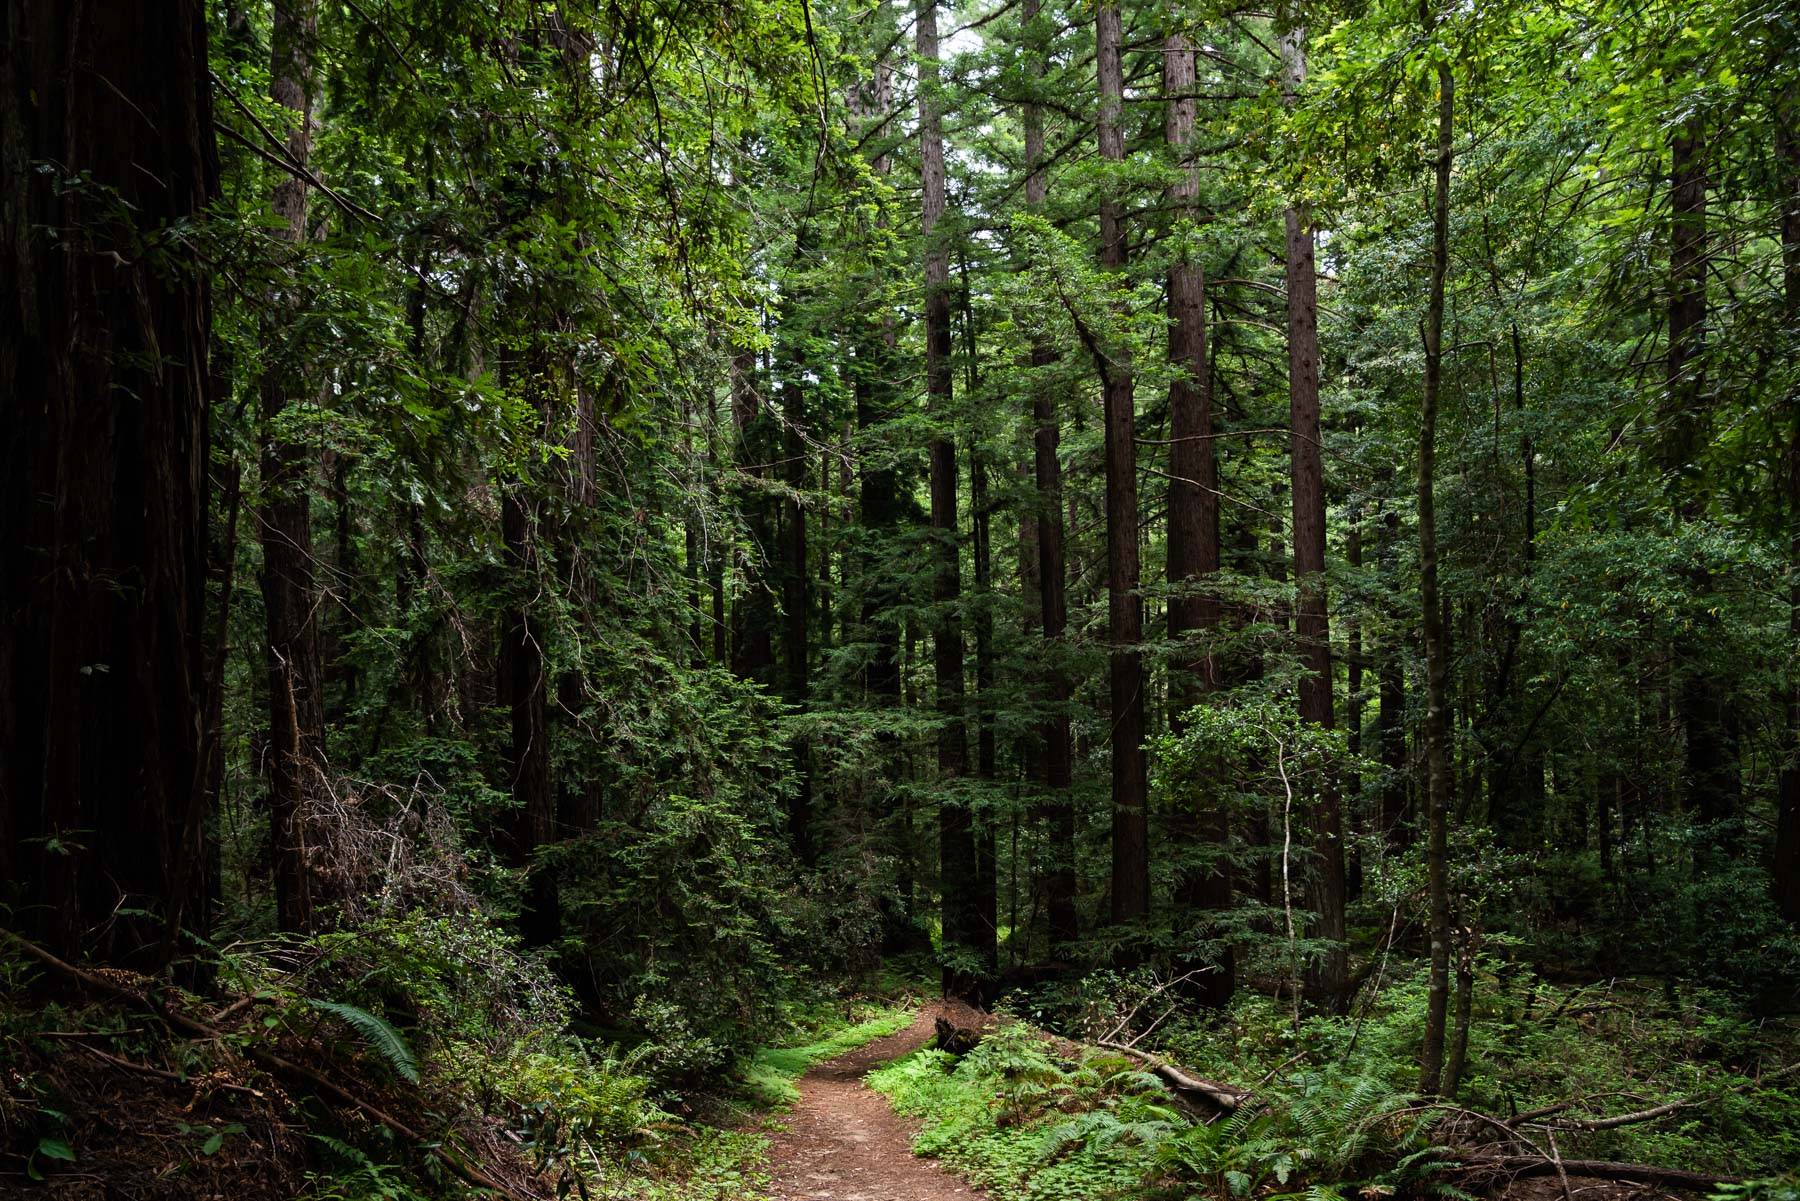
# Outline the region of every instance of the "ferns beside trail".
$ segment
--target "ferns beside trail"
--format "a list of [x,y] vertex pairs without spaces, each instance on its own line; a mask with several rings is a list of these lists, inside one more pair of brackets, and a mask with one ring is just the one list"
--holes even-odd
[[998,1201],[1057,1201],[1096,1197],[1254,1197],[1272,1189],[1308,1201],[1343,1201],[1359,1188],[1392,1194],[1464,1196],[1438,1177],[1450,1164],[1430,1140],[1428,1115],[1414,1106],[1412,1097],[1375,1077],[1308,1071],[1271,1084],[1255,1105],[1206,1125],[1185,1115],[1158,1079],[1117,1055],[1088,1053],[1078,1062],[1059,1064],[1035,1029],[1020,1022],[1003,1028],[961,1060],[927,1049],[871,1074],[869,1084],[889,1096],[898,1111],[925,1119],[914,1151],[944,1158]]

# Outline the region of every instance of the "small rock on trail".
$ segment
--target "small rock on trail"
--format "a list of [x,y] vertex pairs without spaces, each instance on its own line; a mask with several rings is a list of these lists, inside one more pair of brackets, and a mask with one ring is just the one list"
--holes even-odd
[[873,1067],[903,1056],[932,1038],[936,1011],[924,1010],[907,1029],[813,1068],[798,1082],[802,1100],[784,1117],[788,1129],[772,1137],[769,1161],[771,1201],[981,1201],[983,1194],[949,1174],[937,1162],[914,1157],[910,1149],[911,1127],[861,1080]]

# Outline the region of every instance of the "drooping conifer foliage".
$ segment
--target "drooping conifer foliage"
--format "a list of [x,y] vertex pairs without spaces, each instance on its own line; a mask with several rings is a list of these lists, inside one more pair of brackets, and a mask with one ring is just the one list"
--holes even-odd
[[207,982],[241,939],[325,948],[406,914],[462,911],[545,967],[589,1027],[643,1046],[651,1077],[688,1088],[736,1065],[798,999],[913,955],[951,995],[985,1006],[1020,979],[1146,972],[1199,1011],[1257,994],[1328,1022],[1418,969],[1417,1089],[1452,1098],[1478,1070],[1470,1024],[1498,967],[1577,977],[1651,976],[1777,1013],[1800,1004],[1800,30],[1787,6],[1736,0],[1453,5],[1011,0],[188,0],[159,11],[6,0],[0,96],[0,901],[5,926],[58,957]]

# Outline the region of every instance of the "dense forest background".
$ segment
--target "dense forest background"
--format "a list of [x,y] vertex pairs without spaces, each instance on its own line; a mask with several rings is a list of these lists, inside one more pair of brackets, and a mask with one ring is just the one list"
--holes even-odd
[[[74,965],[104,965],[187,990],[283,998],[268,1037],[437,1048],[444,1084],[490,1108],[609,1080],[667,1107],[694,1104],[819,1002],[925,972],[946,995],[1079,1036],[1095,1015],[1176,1014],[1148,1046],[1251,1087],[1266,1068],[1374,1053],[1394,1090],[1521,1110],[1588,1072],[1574,1043],[1660,1039],[1631,1024],[1521,1051],[1551,1004],[1627,981],[1672,1039],[1646,1103],[1745,1090],[1793,1055],[1800,949],[1800,16],[1777,0],[1438,4],[861,0],[173,0],[159,7],[8,0],[0,69],[0,608],[0,911],[8,928],[9,1053],[22,1056]],[[1721,1123],[1628,1151],[1746,1177],[1794,1168],[1798,1094],[1769,1084]],[[9,1083],[7,1172],[37,1178],[60,1157],[51,1069]],[[550,1080],[545,1038],[612,1047],[621,1058]]]

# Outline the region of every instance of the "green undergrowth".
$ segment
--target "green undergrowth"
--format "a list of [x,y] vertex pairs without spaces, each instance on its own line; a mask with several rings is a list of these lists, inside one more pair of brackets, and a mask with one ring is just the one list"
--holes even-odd
[[[1777,1074],[1800,1057],[1794,1026],[1758,1017],[1729,995],[1692,987],[1668,988],[1660,982],[1620,979],[1575,986],[1551,984],[1523,968],[1483,956],[1476,974],[1467,1065],[1456,1101],[1466,1108],[1503,1116],[1554,1105],[1573,1105],[1579,1116],[1600,1117],[1637,1111],[1684,1098],[1696,1103],[1663,1119],[1596,1131],[1563,1131],[1557,1138],[1565,1156],[1664,1165],[1746,1178],[1792,1172],[1800,1162],[1800,1076]],[[1378,998],[1361,1002],[1349,1018],[1305,1017],[1296,1028],[1291,1008],[1258,994],[1242,994],[1223,1015],[1182,1015],[1165,1024],[1150,1041],[1157,1050],[1201,1075],[1248,1085],[1272,1073],[1283,1081],[1305,1065],[1342,1065],[1399,1091],[1414,1089],[1426,994],[1426,973],[1410,964],[1390,974]]]
[[1005,1027],[960,1059],[928,1047],[870,1074],[869,1083],[905,1115],[923,1119],[914,1152],[942,1159],[997,1201],[1084,1201],[1095,1198],[1247,1197],[1305,1193],[1316,1199],[1402,1194],[1462,1196],[1439,1176],[1446,1161],[1409,1097],[1376,1079],[1329,1072],[1302,1073],[1267,1094],[1265,1103],[1207,1125],[1182,1108],[1157,1079],[1125,1057],[1084,1048],[1074,1059],[1060,1058],[1034,1027],[1018,1022]]
[[766,1109],[790,1106],[800,1098],[795,1081],[813,1066],[905,1029],[912,1022],[915,1010],[905,1004],[872,1002],[854,1004],[846,1017],[842,1012],[821,1014],[803,1042],[788,1046],[763,1048],[755,1054],[740,1074],[743,1096],[753,1106]]

